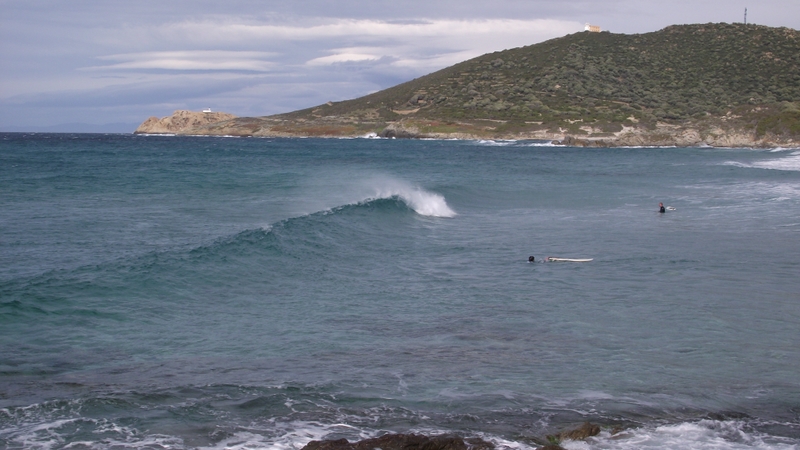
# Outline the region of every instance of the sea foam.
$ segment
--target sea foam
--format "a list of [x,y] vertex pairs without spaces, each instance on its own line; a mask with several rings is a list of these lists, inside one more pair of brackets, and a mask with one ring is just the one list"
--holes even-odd
[[[770,449],[790,450],[798,448],[795,440],[770,436],[754,431],[741,421],[724,421],[704,420],[697,422],[686,422],[660,426],[629,429],[613,434],[606,430],[584,441],[565,440],[559,444],[567,450],[592,450],[596,449],[617,450],[709,448],[724,450]],[[376,437],[388,431],[349,426],[343,423],[330,424],[297,421],[288,423],[270,423],[250,426],[248,430],[239,431],[215,445],[201,448],[210,450],[247,449],[286,450],[299,449],[312,440],[336,439],[344,436],[351,442]],[[537,447],[525,441],[519,441],[487,433],[478,433],[478,437],[493,443],[498,450],[531,450]],[[416,428],[407,432],[432,436],[453,433],[450,429]]]
[[757,162],[753,164],[754,167],[777,170],[790,171],[800,171],[800,152],[793,152],[783,157],[771,160]]
[[800,171],[800,153],[794,149],[789,150],[785,149],[772,149],[769,153],[784,153],[781,157],[765,160],[753,162],[752,164],[743,163],[738,161],[728,161],[723,163],[723,165],[727,165],[744,168],[755,168],[786,171]]
[[769,436],[750,429],[745,422],[732,420],[723,421],[709,420],[702,420],[698,422],[688,422],[652,427],[646,427],[627,430],[614,434],[605,431],[584,441],[563,441],[560,446],[568,450],[585,450],[596,449],[621,450],[707,448],[725,450],[766,449],[797,449],[797,443],[794,439]]
[[397,197],[398,198],[420,215],[435,217],[453,217],[457,214],[447,205],[445,198],[442,195],[425,190],[419,187],[413,186],[403,181],[393,179],[386,177],[381,178],[373,178],[366,183],[371,186],[374,191],[374,195],[369,195],[365,200],[385,199]]

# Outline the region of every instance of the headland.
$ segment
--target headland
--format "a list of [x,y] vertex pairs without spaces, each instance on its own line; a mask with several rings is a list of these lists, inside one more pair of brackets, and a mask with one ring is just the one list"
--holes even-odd
[[800,32],[792,29],[740,24],[673,25],[657,32],[633,35],[581,32],[529,46],[486,54],[396,86],[357,99],[327,103],[307,109],[264,117],[236,117],[179,111],[164,119],[149,118],[135,133],[166,134],[295,137],[354,137],[370,135],[392,138],[489,139],[539,139],[572,146],[655,146],[800,147]]

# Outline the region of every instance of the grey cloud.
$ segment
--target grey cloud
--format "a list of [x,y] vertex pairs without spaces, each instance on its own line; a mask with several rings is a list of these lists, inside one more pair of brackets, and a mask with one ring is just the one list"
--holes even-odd
[[14,96],[4,100],[0,105],[16,106],[23,105],[30,107],[34,106],[67,108],[72,107],[86,107],[127,106],[172,101],[189,98],[199,98],[233,92],[251,86],[263,83],[264,79],[254,78],[237,78],[221,80],[203,80],[202,82],[188,83],[184,77],[169,77],[168,79],[150,82],[108,86],[100,89],[58,91]]

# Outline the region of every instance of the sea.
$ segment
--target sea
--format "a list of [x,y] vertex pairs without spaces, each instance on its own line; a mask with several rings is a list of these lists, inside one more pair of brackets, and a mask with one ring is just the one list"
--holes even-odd
[[[601,433],[584,441],[562,440],[565,449],[800,449],[800,148],[568,148],[537,141],[317,139],[2,133],[0,137],[0,449],[242,449],[299,450],[312,440],[345,438],[352,441],[394,433],[475,437],[494,443],[496,450],[533,450],[548,442],[546,437],[590,422],[601,426]],[[547,262],[547,256],[592,261]]]

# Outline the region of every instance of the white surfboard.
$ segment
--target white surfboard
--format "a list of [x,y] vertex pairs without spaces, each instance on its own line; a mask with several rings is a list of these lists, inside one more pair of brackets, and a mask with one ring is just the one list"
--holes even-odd
[[547,261],[556,262],[588,262],[593,261],[593,258],[583,259],[566,258],[552,257],[547,257],[546,259]]

